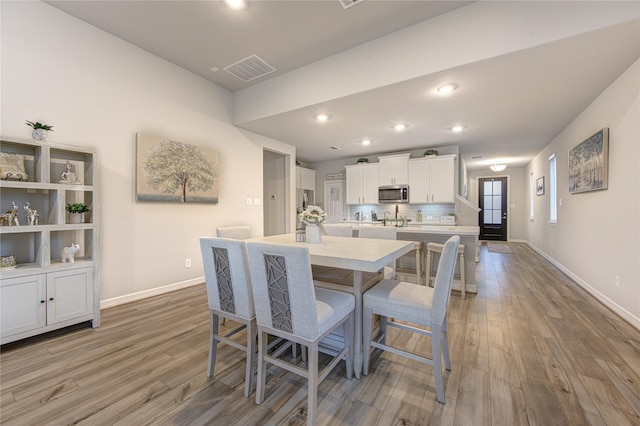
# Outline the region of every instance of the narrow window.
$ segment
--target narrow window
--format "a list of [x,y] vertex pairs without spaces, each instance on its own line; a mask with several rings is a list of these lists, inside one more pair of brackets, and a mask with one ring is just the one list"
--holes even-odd
[[534,212],[535,188],[534,173],[532,170],[530,173],[530,178],[529,199],[529,219],[532,220],[534,219]]
[[557,223],[557,166],[556,156],[554,153],[549,159],[549,194],[550,200],[549,204],[550,208],[549,215],[549,223]]

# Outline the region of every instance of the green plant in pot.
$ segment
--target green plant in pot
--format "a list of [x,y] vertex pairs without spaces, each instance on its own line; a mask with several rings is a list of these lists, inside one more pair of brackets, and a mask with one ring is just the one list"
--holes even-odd
[[90,210],[87,205],[83,203],[76,203],[70,204],[68,203],[65,208],[67,212],[69,212],[70,223],[82,223],[83,217],[83,213],[91,211]]
[[438,155],[438,151],[434,149],[427,149],[423,154],[423,155],[428,157],[432,156],[436,156]]
[[368,158],[364,157],[362,157],[357,160],[357,163],[367,163],[369,162]]
[[48,135],[47,131],[53,131],[53,126],[40,123],[41,122],[34,122],[26,120],[26,125],[27,125],[33,128],[32,134],[32,138],[36,140],[46,140]]

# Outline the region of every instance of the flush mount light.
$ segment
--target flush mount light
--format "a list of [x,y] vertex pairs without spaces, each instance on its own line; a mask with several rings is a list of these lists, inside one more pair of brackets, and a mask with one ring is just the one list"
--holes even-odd
[[490,166],[490,169],[495,172],[499,172],[505,170],[507,166],[506,164],[502,163],[497,163],[499,164],[494,164]]
[[365,146],[369,145],[371,144],[371,140],[367,139],[365,139],[360,142],[360,143]]
[[459,86],[458,84],[454,83],[447,83],[437,88],[437,92],[440,94],[448,94],[456,90]]
[[325,122],[329,120],[330,116],[327,114],[326,114],[320,113],[322,114],[317,114],[315,117],[316,120],[320,122]]
[[241,10],[245,9],[247,5],[246,4],[245,0],[225,0],[225,4],[230,8],[234,10]]
[[393,128],[394,130],[399,132],[403,131],[407,129],[408,125],[404,123],[400,123],[393,126]]
[[464,130],[465,126],[461,125],[455,125],[457,126],[453,126],[451,129],[453,132],[458,133]]

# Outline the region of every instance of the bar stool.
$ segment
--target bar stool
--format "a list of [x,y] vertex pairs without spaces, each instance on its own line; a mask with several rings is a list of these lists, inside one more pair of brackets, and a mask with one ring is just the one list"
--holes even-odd
[[[431,280],[436,278],[431,276],[431,274],[433,267],[434,253],[441,253],[445,244],[433,242],[429,242],[427,245],[426,258],[426,281],[427,285],[431,286]],[[465,258],[464,251],[465,253],[465,245],[460,243],[457,250],[457,254],[459,258],[460,272],[460,285],[462,298],[465,299],[466,293],[466,281]]]
[[414,241],[414,248],[413,252],[415,255],[415,268],[405,267],[406,266],[401,264],[402,258],[396,262],[396,279],[402,280],[403,279],[407,280],[416,279],[416,283],[420,285],[423,284],[424,268],[424,262],[423,249],[424,245],[422,241]]

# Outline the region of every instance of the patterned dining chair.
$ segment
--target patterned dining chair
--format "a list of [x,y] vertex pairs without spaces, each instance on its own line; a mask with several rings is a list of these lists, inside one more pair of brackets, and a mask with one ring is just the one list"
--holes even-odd
[[[257,329],[251,282],[248,265],[246,242],[239,240],[205,237],[201,237],[200,242],[204,268],[208,302],[210,313],[210,339],[207,377],[212,377],[214,373],[217,353],[217,346],[220,341],[244,352],[246,357],[244,394],[247,398],[253,391],[255,381],[255,370]],[[239,327],[234,328],[223,335],[219,333],[219,318],[225,318],[240,323]],[[245,346],[229,338],[246,327],[246,343]]]
[[222,238],[226,238],[243,240],[251,238],[250,231],[250,226],[246,225],[238,225],[236,226],[232,226],[218,227],[216,230],[216,236]]
[[[438,401],[445,404],[445,395],[442,376],[442,356],[447,370],[451,370],[447,331],[447,308],[450,297],[458,245],[460,241],[459,236],[453,236],[446,242],[439,262],[435,283],[433,288],[395,280],[383,280],[363,295],[363,332],[364,338],[363,347],[364,351],[363,374],[368,374],[370,360],[371,348],[377,348],[433,366]],[[386,334],[389,327],[399,328],[431,337],[431,359],[386,344]],[[380,316],[380,333],[376,340],[372,340],[372,319],[375,314]],[[405,322],[415,324],[422,327],[417,327],[405,324]],[[387,318],[403,321],[388,322]]]
[[[355,297],[351,294],[314,287],[308,248],[249,242],[247,245],[258,328],[258,372],[256,394],[256,404],[264,402],[267,371],[267,364],[272,364],[308,379],[308,396],[307,425],[314,425],[317,415],[317,402],[318,386],[333,368],[344,358],[346,365],[346,375],[350,380],[353,372],[352,362]],[[268,353],[267,342],[269,335],[280,337],[307,347],[308,351],[307,370]],[[319,342],[331,332],[341,327],[344,338],[344,347],[327,365],[323,370],[319,372]]]

